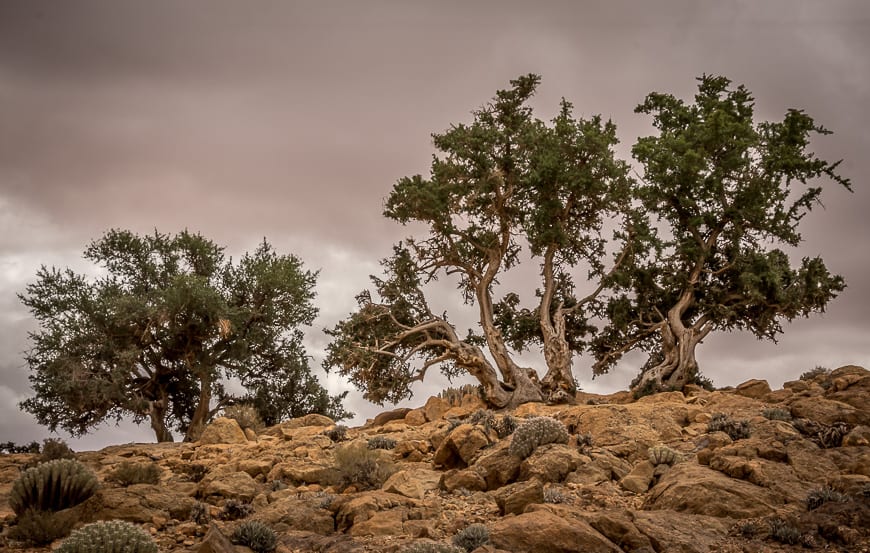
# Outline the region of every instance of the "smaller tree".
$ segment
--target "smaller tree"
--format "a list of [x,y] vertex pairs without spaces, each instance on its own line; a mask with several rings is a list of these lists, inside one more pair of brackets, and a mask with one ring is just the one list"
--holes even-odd
[[781,322],[821,311],[845,286],[842,277],[830,273],[821,258],[805,258],[794,267],[787,254],[773,245],[797,246],[803,240],[797,229],[802,218],[819,200],[822,188],[809,183],[823,176],[851,190],[850,181],[836,173],[837,164],[818,159],[808,148],[811,136],[830,134],[803,111],[789,110],[781,122],[754,122],[752,96],[743,86],[733,87],[725,77],[702,76],[693,105],[667,94],[651,93],[635,111],[652,115],[659,135],[640,138],[633,148],[634,157],[643,165],[643,184],[638,188],[639,200],[665,231],[654,257],[636,258],[618,280],[617,293],[608,304],[609,326],[595,339],[596,373],[604,372],[628,350],[639,347],[651,353],[651,362],[634,383],[635,389],[679,388],[697,378],[696,346],[713,330],[748,330],[761,339],[774,339],[782,331]]
[[[315,274],[304,270],[300,259],[290,255],[278,255],[265,240],[253,254],[246,254],[236,263],[224,259],[222,248],[201,236],[186,231],[174,236],[157,233],[141,237],[124,230],[112,230],[85,250],[84,256],[102,269],[104,274],[93,280],[72,271],[42,267],[21,298],[40,324],[40,330],[30,335],[34,347],[26,354],[35,395],[20,405],[53,431],[59,426],[78,436],[106,420],[118,421],[130,414],[136,423],[149,419],[158,441],[172,441],[172,428],[182,432],[187,440],[196,439],[206,423],[222,406],[248,398],[258,405],[264,419],[275,420],[306,408],[341,418],[347,414],[338,406],[342,396],[330,399],[309,372],[300,327],[312,323],[317,311],[313,305]],[[248,391],[240,397],[227,391],[223,383],[235,376]]]

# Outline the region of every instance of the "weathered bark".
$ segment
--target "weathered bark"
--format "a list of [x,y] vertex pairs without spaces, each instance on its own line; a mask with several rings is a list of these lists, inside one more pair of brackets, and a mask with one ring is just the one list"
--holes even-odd
[[190,442],[198,440],[201,435],[210,416],[210,404],[212,395],[211,382],[211,378],[205,373],[200,379],[201,385],[198,403],[193,416],[188,427],[184,440],[186,442]]
[[149,411],[148,413],[151,426],[155,433],[158,442],[173,442],[174,438],[166,425],[166,413],[168,402],[168,396],[165,390],[161,390],[159,399],[148,401]]
[[453,349],[456,364],[465,369],[480,382],[484,389],[484,397],[486,402],[496,408],[502,408],[507,406],[511,403],[512,393],[504,388],[495,370],[486,359],[480,348],[461,341]]

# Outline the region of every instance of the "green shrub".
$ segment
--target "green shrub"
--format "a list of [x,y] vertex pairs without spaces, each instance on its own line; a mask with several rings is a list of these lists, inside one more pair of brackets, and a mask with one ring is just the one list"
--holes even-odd
[[402,553],[466,553],[465,550],[459,547],[443,543],[427,542],[417,542],[407,546],[402,549]]
[[338,424],[331,428],[324,431],[323,435],[327,436],[331,441],[336,442],[341,442],[347,440],[347,433],[348,429],[347,426]]
[[277,537],[274,531],[267,525],[261,521],[253,520],[242,522],[232,534],[231,540],[234,544],[246,546],[258,553],[268,553],[275,550],[277,546]]
[[528,419],[519,426],[513,434],[512,440],[509,449],[509,453],[524,459],[530,456],[539,446],[551,443],[567,443],[569,438],[568,432],[563,423],[553,418],[545,417],[535,417]]
[[379,449],[390,450],[396,447],[397,443],[396,440],[385,436],[376,436],[369,439],[366,446],[370,449]]
[[811,490],[808,494],[806,500],[807,510],[810,511],[817,509],[827,502],[846,502],[850,499],[848,496],[829,487],[824,487]]
[[237,421],[241,428],[249,428],[257,432],[263,429],[265,425],[256,408],[248,404],[234,404],[223,409],[223,416]]
[[75,454],[65,441],[61,439],[56,439],[48,438],[43,441],[42,451],[39,458],[39,462],[45,462],[58,459],[75,459]]
[[378,449],[370,449],[366,443],[355,442],[335,449],[334,458],[341,485],[346,486],[353,484],[362,489],[379,488],[395,469],[392,464],[382,459]]
[[780,518],[774,518],[769,521],[769,529],[770,537],[776,541],[786,544],[794,545],[799,543],[801,538],[800,531],[794,526]]
[[137,526],[128,522],[114,520],[112,521],[101,521],[87,525],[73,532],[61,545],[54,553],[158,553],[157,545],[149,534]]
[[9,505],[18,516],[30,508],[39,511],[59,511],[76,505],[88,499],[95,493],[98,484],[96,476],[80,462],[69,459],[60,459],[47,462],[26,470],[13,484],[9,498]]
[[820,376],[825,376],[829,375],[831,371],[827,368],[822,366],[816,366],[815,368],[805,372],[800,375],[799,379],[805,381],[812,380]]
[[208,524],[211,519],[210,506],[206,503],[196,501],[191,508],[190,516],[190,520],[200,525]]
[[726,415],[721,413],[717,413],[712,416],[711,420],[708,424],[708,432],[713,432],[720,431],[724,432],[730,436],[732,440],[736,440],[748,438],[751,434],[751,429],[748,421],[735,421],[731,419]]
[[157,464],[152,462],[144,463],[136,463],[129,461],[122,461],[109,476],[109,479],[118,483],[124,487],[135,484],[158,484],[160,480],[161,470]]
[[468,553],[484,545],[488,544],[490,539],[488,529],[484,524],[474,523],[466,527],[453,536],[452,541],[453,545],[462,548]]
[[223,520],[231,521],[247,517],[254,512],[254,508],[249,504],[233,499],[228,499],[225,503],[219,516]]
[[40,445],[38,442],[34,441],[28,444],[22,445],[18,445],[10,440],[6,442],[0,443],[0,453],[5,452],[11,454],[38,454],[40,451]]
[[766,418],[770,420],[778,420],[787,422],[792,420],[791,414],[789,410],[781,408],[769,408],[763,410],[762,415]]
[[57,539],[68,535],[77,521],[77,517],[69,510],[57,512],[28,509],[17,517],[16,525],[11,528],[9,532],[10,538],[37,546],[43,546],[51,543]]

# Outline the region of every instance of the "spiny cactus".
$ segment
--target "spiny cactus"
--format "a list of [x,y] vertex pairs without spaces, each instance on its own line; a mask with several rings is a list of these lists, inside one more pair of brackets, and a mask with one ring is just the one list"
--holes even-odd
[[518,421],[513,415],[507,414],[496,420],[493,427],[500,439],[507,437],[515,432],[519,425]]
[[453,545],[460,547],[468,553],[484,545],[488,544],[490,539],[487,527],[483,524],[477,523],[473,523],[461,530],[453,536],[452,541]]
[[534,417],[527,420],[520,425],[513,434],[512,440],[509,449],[509,453],[524,459],[530,456],[539,446],[551,443],[567,443],[569,438],[567,430],[563,423],[551,417]]
[[655,466],[657,466],[661,464],[672,465],[678,460],[678,454],[675,450],[663,445],[657,445],[648,450],[649,461]]
[[60,459],[47,462],[26,470],[13,484],[9,499],[9,505],[18,516],[28,509],[34,509],[40,511],[59,511],[82,503],[94,494],[98,485],[96,475],[79,462],[69,459]]
[[150,535],[139,527],[128,522],[114,520],[112,521],[102,521],[87,525],[73,532],[54,553],[158,553],[158,547]]
[[247,546],[257,553],[268,553],[275,550],[277,546],[277,537],[274,531],[266,524],[260,521],[254,520],[250,520],[242,523],[236,528],[232,535],[231,540],[234,544]]

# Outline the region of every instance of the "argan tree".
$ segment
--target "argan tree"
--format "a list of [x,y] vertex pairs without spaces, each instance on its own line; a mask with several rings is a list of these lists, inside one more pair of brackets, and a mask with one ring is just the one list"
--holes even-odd
[[643,184],[637,189],[641,203],[664,231],[657,255],[635,260],[622,283],[622,293],[614,296],[607,309],[611,324],[596,338],[597,372],[606,371],[624,352],[639,347],[650,352],[652,361],[634,383],[635,391],[678,388],[697,378],[696,346],[713,330],[749,330],[760,339],[775,339],[782,330],[781,323],[822,310],[845,287],[842,277],[830,273],[821,258],[805,258],[797,265],[776,245],[796,246],[803,240],[797,228],[802,218],[820,201],[819,179],[826,179],[850,189],[850,182],[836,172],[838,164],[819,159],[809,148],[811,138],[830,133],[804,112],[790,109],[780,122],[755,122],[753,96],[742,86],[733,87],[725,77],[702,76],[694,102],[689,104],[668,94],[651,93],[635,112],[652,115],[658,134],[638,139],[632,152],[643,168]]
[[[158,441],[172,441],[172,428],[189,440],[196,439],[204,426],[221,407],[236,401],[249,401],[261,408],[261,416],[274,422],[283,417],[301,415],[304,409],[340,418],[347,415],[340,407],[340,397],[330,398],[310,372],[302,341],[302,326],[311,324],[318,310],[312,304],[316,274],[304,270],[301,260],[291,255],[278,255],[266,241],[236,262],[225,259],[222,248],[198,234],[185,231],[174,236],[157,233],[141,236],[122,230],[112,230],[86,248],[83,256],[102,270],[94,279],[65,269],[43,267],[20,298],[41,325],[38,331],[31,333],[32,348],[26,355],[35,394],[20,405],[53,431],[59,427],[79,436],[102,422],[131,416],[136,423],[148,419]],[[231,393],[224,384],[234,377],[247,392]]]
[[[383,261],[385,277],[373,277],[374,289],[358,296],[359,309],[329,332],[334,338],[323,366],[347,376],[375,402],[396,401],[410,395],[410,384],[423,378],[428,368],[438,365],[448,376],[467,371],[481,382],[487,401],[495,407],[545,399],[554,390],[574,392],[571,358],[582,346],[575,338],[589,331],[585,310],[587,301],[575,299],[569,268],[579,260],[591,260],[590,271],[603,282],[608,276],[602,259],[606,250],[600,228],[604,217],[625,212],[629,204],[627,166],[614,159],[612,147],[616,143],[614,126],[599,119],[575,120],[570,104],[563,101],[559,115],[550,126],[533,117],[529,101],[540,80],[533,74],[511,81],[512,89],[499,91],[492,101],[473,113],[473,123],[455,125],[443,134],[432,135],[440,154],[433,159],[429,179],[419,175],[400,179],[386,200],[385,215],[398,222],[422,224],[427,230],[425,238],[410,238],[395,248],[393,256]],[[521,312],[517,293],[498,303],[492,298],[500,275],[517,264],[523,244],[531,246],[531,254],[542,257],[543,290],[538,310]],[[477,308],[479,332],[460,336],[445,314],[431,311],[424,289],[429,282],[447,275],[457,278],[462,299]],[[549,369],[542,384],[535,370],[517,365],[508,346],[525,347],[532,342],[541,343]]]

